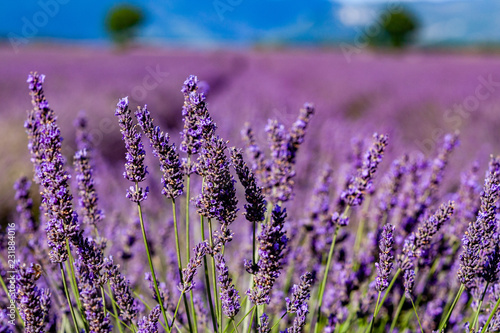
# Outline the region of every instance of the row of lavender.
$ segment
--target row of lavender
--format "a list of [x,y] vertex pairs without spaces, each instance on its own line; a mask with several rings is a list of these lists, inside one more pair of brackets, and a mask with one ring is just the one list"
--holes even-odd
[[[127,193],[137,221],[119,224],[129,230],[126,242],[119,242],[100,208],[93,176],[94,152],[84,118],[77,122],[78,151],[73,159],[80,214],[74,209],[69,170],[61,151],[62,140],[54,111],[50,108],[43,91],[44,75],[32,74],[28,80],[34,106],[26,123],[35,182],[41,189],[41,209],[34,209],[29,193],[30,183],[25,177],[16,184],[18,207],[18,247],[23,249],[13,267],[4,259],[3,280],[10,269],[16,272],[15,292],[9,293],[7,286],[1,302],[6,310],[11,298],[17,304],[17,330],[29,332],[112,332],[204,331],[235,332],[256,330],[260,332],[437,331],[495,331],[500,328],[498,271],[500,258],[496,213],[500,183],[500,158],[492,158],[482,188],[477,165],[463,175],[460,187],[453,194],[440,191],[448,159],[458,142],[457,135],[447,135],[434,160],[405,155],[394,161],[386,175],[373,182],[388,143],[387,135],[374,135],[373,142],[358,142],[347,174],[333,177],[333,170],[326,166],[308,203],[293,202],[296,158],[315,108],[306,103],[289,131],[274,119],[267,124],[269,151],[260,149],[250,125],[242,131],[249,163],[244,162],[242,153],[216,134],[217,127],[208,112],[205,97],[193,75],[186,80],[182,91],[184,95],[182,140],[179,153],[166,134],[156,126],[146,105],[132,112],[127,98],[120,99],[116,111],[127,153],[124,176],[131,183]],[[148,141],[157,160],[160,186],[144,186],[146,178],[156,176],[155,167],[148,177],[144,140]],[[5,310],[1,331],[16,330]],[[146,205],[161,193],[164,199],[155,211]],[[111,219],[123,219],[129,212],[109,211]],[[239,211],[238,198],[245,202],[242,215]],[[285,206],[291,208],[298,216],[288,216]]]

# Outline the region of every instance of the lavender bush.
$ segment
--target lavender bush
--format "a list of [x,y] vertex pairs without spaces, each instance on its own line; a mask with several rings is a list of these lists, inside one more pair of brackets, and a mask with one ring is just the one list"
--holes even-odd
[[[431,158],[406,153],[389,164],[387,151],[394,143],[385,133],[353,142],[352,153],[344,167],[318,165],[315,171],[298,177],[297,161],[308,156],[303,151],[304,140],[314,140],[307,131],[316,111],[312,103],[305,103],[290,127],[272,118],[266,126],[267,146],[256,138],[261,131],[247,123],[241,132],[245,147],[234,147],[218,133],[227,124],[210,116],[205,89],[195,75],[187,78],[181,90],[184,101],[182,108],[183,127],[178,150],[170,135],[154,123],[155,112],[144,105],[132,106],[127,97],[118,98],[115,112],[122,136],[125,157],[121,162],[124,181],[113,180],[112,174],[98,175],[109,169],[92,143],[87,121],[82,114],[76,122],[77,151],[71,164],[63,154],[63,145],[56,112],[49,105],[44,89],[45,76],[33,72],[27,79],[33,105],[25,124],[33,169],[34,189],[26,176],[16,182],[17,213],[12,224],[21,232],[13,236],[7,231],[0,244],[5,249],[17,249],[14,256],[2,257],[1,281],[4,291],[0,298],[3,310],[13,303],[12,311],[0,312],[0,332],[424,332],[494,332],[500,328],[500,254],[497,211],[500,188],[500,157],[491,157],[482,187],[477,163],[463,170],[460,186],[450,189],[445,183],[450,157],[458,147],[458,134],[446,135]],[[312,193],[298,196],[297,179],[306,179],[316,184]],[[99,193],[98,183],[106,184],[104,194]]]

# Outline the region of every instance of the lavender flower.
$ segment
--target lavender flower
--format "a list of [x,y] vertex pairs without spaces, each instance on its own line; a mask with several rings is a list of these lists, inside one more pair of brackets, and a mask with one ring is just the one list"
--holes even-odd
[[139,124],[147,137],[149,138],[154,155],[159,158],[161,171],[163,172],[163,176],[161,180],[163,184],[162,194],[171,199],[174,199],[183,194],[183,175],[181,171],[181,163],[177,154],[175,144],[169,144],[169,135],[161,131],[159,126],[153,126],[153,120],[146,106],[141,109],[139,107],[135,114]]
[[377,214],[376,220],[384,224],[386,220],[387,221],[389,213],[397,204],[399,191],[401,190],[403,177],[407,171],[406,169],[409,157],[405,154],[400,160],[396,160],[392,163],[390,172],[386,180],[386,185],[384,189],[380,192],[378,209]]
[[271,158],[269,162],[269,168],[268,179],[264,188],[267,195],[271,198],[271,202],[275,204],[288,201],[291,196],[294,182],[293,179],[295,172],[293,169],[292,158],[288,145],[290,140],[283,124],[280,123],[276,120],[269,120],[266,130],[268,134],[268,141],[270,142]]
[[104,260],[103,256],[102,249],[105,244],[98,244],[93,240],[89,238],[79,237],[75,242],[76,247],[76,251],[79,256],[80,261],[85,265],[90,274],[92,279],[96,283],[101,285],[105,282],[101,274],[101,270],[104,264]]
[[264,312],[260,318],[260,324],[257,330],[258,333],[269,333],[271,332],[271,328],[269,326],[269,318],[267,314],[265,313]]
[[180,146],[180,150],[190,155],[198,153],[201,148],[203,140],[209,140],[215,132],[216,126],[210,116],[206,107],[205,94],[198,91],[198,78],[191,74],[186,80],[182,89],[184,96],[184,103],[182,111],[184,126],[183,132],[181,132],[182,142]]
[[310,216],[311,221],[316,224],[322,225],[326,225],[331,218],[330,209],[330,187],[333,181],[332,177],[333,171],[330,166],[326,165],[320,176],[317,181],[314,190],[311,201]]
[[258,253],[260,258],[257,265],[257,271],[254,276],[254,288],[247,291],[247,294],[252,302],[258,305],[269,304],[270,300],[270,293],[276,280],[281,273],[282,261],[284,255],[284,251],[288,241],[285,231],[283,229],[286,216],[286,209],[281,210],[280,206],[275,206],[272,215],[272,220],[270,224],[263,225],[261,233],[258,237],[259,245]]
[[303,303],[301,307],[297,309],[297,315],[294,320],[293,323],[292,327],[286,329],[284,333],[301,333],[306,323],[306,317],[308,313],[308,305],[307,303]]
[[42,84],[44,79],[44,75],[31,74],[28,79],[29,87],[32,92],[33,103],[34,107],[25,126],[27,130],[29,139],[29,145],[36,174],[35,179],[42,187],[42,203],[47,219],[46,231],[48,244],[51,248],[49,255],[52,262],[64,262],[67,258],[66,241],[79,237],[79,226],[77,216],[72,207],[72,196],[69,191],[69,183],[70,176],[64,169],[65,160],[61,152],[61,144],[62,140],[59,129],[56,123],[56,119],[43,94]]
[[14,186],[15,192],[16,190],[15,198],[17,202],[16,210],[20,218],[19,229],[20,232],[29,236],[37,231],[38,227],[32,212],[33,205],[33,201],[30,197],[29,188],[30,190],[31,183],[26,177],[22,177],[15,182]]
[[405,292],[405,297],[411,299],[412,297],[412,291],[414,286],[415,280],[415,270],[412,268],[408,268],[410,269],[405,270],[403,275]]
[[31,156],[31,161],[34,167],[35,175],[34,175],[36,183],[40,183],[41,180],[38,177],[40,172],[39,167],[42,162],[43,150],[43,134],[45,131],[45,124],[55,121],[55,116],[54,112],[50,107],[44,95],[43,86],[45,75],[41,74],[40,75],[35,72],[29,75],[27,81],[32,99],[33,109],[28,114],[28,118],[25,122],[24,126],[28,135],[28,146]]
[[375,133],[373,146],[365,153],[363,165],[356,176],[351,177],[348,182],[346,189],[341,193],[340,202],[341,207],[345,207],[346,205],[353,206],[360,205],[363,201],[365,191],[369,190],[372,185],[372,181],[375,173],[382,158],[387,145],[388,137],[385,135],[379,135]]
[[458,133],[448,134],[444,137],[444,141],[442,146],[439,152],[437,157],[433,160],[431,168],[431,174],[428,183],[423,187],[427,189],[425,193],[435,193],[438,187],[442,180],[444,174],[444,170],[448,162],[450,154],[458,144]]
[[31,263],[29,266],[17,264],[15,266],[15,291],[13,298],[16,302],[19,313],[24,323],[24,331],[27,333],[34,333],[45,332],[45,330],[50,304],[50,294],[49,290],[40,288],[36,285],[36,281],[40,278],[41,273],[41,269],[40,265]]
[[220,298],[222,302],[222,310],[228,318],[234,318],[238,313],[240,308],[238,291],[235,288],[234,284],[232,284],[232,280],[229,276],[229,272],[222,254],[220,253],[215,255],[216,267],[218,274],[217,278],[220,289]]
[[238,177],[245,190],[245,197],[247,202],[244,206],[246,211],[244,214],[247,220],[251,222],[261,222],[265,220],[266,202],[261,190],[263,189],[258,186],[254,175],[243,159],[241,151],[233,147],[231,150],[231,158]]
[[286,305],[288,313],[296,313],[302,308],[304,304],[306,304],[310,296],[310,291],[313,280],[311,272],[305,272],[300,278],[300,284],[298,285],[294,284],[292,288],[292,298],[286,298]]
[[380,292],[386,290],[389,284],[388,279],[392,270],[393,262],[392,262],[394,258],[392,253],[393,249],[394,240],[393,235],[395,230],[394,226],[390,224],[386,224],[383,229],[379,245],[380,250],[379,263],[375,263],[377,270],[376,286],[374,287]]
[[[137,131],[133,121],[129,107],[128,96],[119,100],[115,113],[118,118],[123,141],[124,141],[127,152],[126,153],[126,160],[124,176],[126,179],[137,184],[138,183],[144,181],[148,170],[144,164],[145,152],[141,139],[141,135]],[[134,202],[140,202],[146,199],[148,190],[143,191],[141,187],[135,186],[137,187],[130,187],[126,196]]]
[[91,137],[88,131],[88,121],[85,112],[81,111],[76,119],[75,118],[74,126],[76,130],[76,138],[77,150],[82,151],[80,150],[85,150],[88,152],[92,151],[92,142]]
[[252,161],[251,167],[260,183],[260,184],[265,185],[268,181],[267,177],[269,171],[266,163],[264,154],[257,144],[254,136],[253,131],[249,123],[247,121],[241,131],[242,138],[246,145],[246,155]]
[[230,162],[227,157],[225,152],[227,148],[225,141],[218,137],[213,137],[210,141],[205,142],[200,156],[199,167],[203,172],[205,180],[202,192],[197,201],[198,213],[208,218],[215,218],[223,224],[226,228],[236,219],[237,207],[236,191],[234,185],[235,181],[233,177],[230,173]]
[[112,326],[110,323],[109,314],[105,315],[100,292],[98,291],[96,282],[93,278],[92,274],[84,263],[78,260],[75,263],[75,274],[82,304],[89,327],[91,332],[100,333],[111,332]]
[[463,252],[460,256],[460,267],[458,273],[458,277],[460,282],[469,288],[472,286],[474,277],[484,275],[488,276],[487,267],[494,270],[498,269],[489,264],[490,261],[494,261],[495,249],[498,237],[496,216],[497,208],[496,206],[500,189],[500,156],[491,160],[483,191],[481,194],[481,206],[476,220],[470,222],[467,230],[462,239]]
[[89,153],[86,149],[76,151],[74,158],[74,162],[76,177],[78,184],[78,188],[79,204],[81,208],[82,222],[86,224],[95,225],[104,218],[104,214],[98,207],[98,197],[96,193]]
[[108,280],[112,289],[114,293],[115,299],[117,303],[119,311],[119,315],[126,321],[132,322],[137,316],[138,312],[138,308],[136,303],[132,295],[132,291],[130,286],[130,282],[121,274],[119,270],[119,266],[115,265],[112,257],[104,259],[104,266]]
[[143,317],[138,323],[138,333],[158,333],[158,324],[159,318],[161,314],[160,306],[158,305],[154,308],[153,308],[147,318]]
[[296,156],[299,146],[303,143],[306,132],[307,127],[315,111],[314,105],[311,103],[305,103],[300,110],[299,116],[297,120],[293,124],[290,130],[289,138],[288,143],[288,154],[290,163],[295,163],[296,159]]
[[194,251],[194,256],[190,260],[186,268],[183,269],[182,276],[182,283],[180,283],[178,288],[181,292],[186,293],[193,289],[194,285],[195,285],[194,280],[195,275],[198,268],[202,265],[203,261],[203,257],[208,253],[210,248],[207,242],[205,241],[195,246]]
[[454,201],[450,201],[447,203],[441,205],[434,215],[424,220],[424,222],[420,225],[415,233],[415,255],[418,257],[422,257],[424,252],[428,251],[432,237],[441,229],[442,225],[450,219],[454,211]]

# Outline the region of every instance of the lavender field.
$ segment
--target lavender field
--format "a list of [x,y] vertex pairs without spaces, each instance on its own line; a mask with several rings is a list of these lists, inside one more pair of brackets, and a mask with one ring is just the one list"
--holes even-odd
[[38,45],[15,54],[6,47],[0,48],[0,127],[4,134],[0,163],[4,172],[1,181],[2,254],[0,332],[479,332],[500,331],[500,259],[498,214],[500,183],[500,59],[496,55],[442,52],[373,53],[367,50],[348,59],[339,50],[178,51],[143,48],[121,53],[100,49]]

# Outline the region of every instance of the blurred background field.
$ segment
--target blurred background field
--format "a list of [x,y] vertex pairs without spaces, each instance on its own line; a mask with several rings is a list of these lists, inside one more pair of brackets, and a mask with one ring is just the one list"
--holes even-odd
[[51,106],[58,114],[65,141],[64,148],[69,159],[74,151],[73,120],[81,110],[87,112],[94,141],[102,156],[109,164],[109,173],[121,174],[124,150],[113,109],[119,97],[130,96],[132,106],[146,104],[175,142],[182,127],[180,86],[188,75],[196,74],[206,84],[210,112],[219,126],[219,133],[236,145],[241,145],[240,130],[247,120],[253,124],[260,142],[266,141],[264,127],[268,118],[276,118],[289,126],[293,122],[301,105],[308,100],[318,107],[303,154],[309,157],[299,163],[298,182],[308,189],[312,183],[308,177],[318,174],[324,162],[339,168],[350,153],[352,139],[369,138],[373,132],[389,133],[391,158],[405,152],[418,152],[430,157],[445,133],[460,130],[461,146],[453,161],[458,173],[477,159],[484,164],[489,156],[500,152],[500,60],[498,46],[500,41],[499,4],[494,1],[407,1],[394,4],[376,0],[310,1],[251,1],[245,0],[189,1],[131,1],[126,4],[111,0],[103,1],[40,0],[0,4],[2,15],[0,22],[0,125],[3,135],[0,151],[0,166],[3,171],[0,183],[0,204],[3,220],[10,214],[13,201],[12,184],[17,177],[31,172],[26,145],[26,136],[22,127],[30,102],[25,81],[30,70],[47,75],[45,91]]

